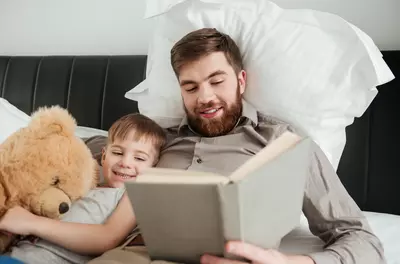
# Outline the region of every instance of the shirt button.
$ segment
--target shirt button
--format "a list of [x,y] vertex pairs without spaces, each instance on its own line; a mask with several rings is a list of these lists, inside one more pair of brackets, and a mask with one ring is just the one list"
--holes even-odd
[[196,162],[199,164],[201,164],[203,162],[201,158],[197,158]]

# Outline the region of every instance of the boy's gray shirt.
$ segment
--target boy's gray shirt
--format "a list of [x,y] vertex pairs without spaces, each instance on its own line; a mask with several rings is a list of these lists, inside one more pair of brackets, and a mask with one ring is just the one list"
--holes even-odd
[[[103,224],[115,209],[124,193],[125,189],[121,188],[105,188],[100,187],[92,190],[84,197],[73,204],[70,210],[63,217],[62,221],[89,224]],[[20,241],[12,250],[9,255],[20,260],[27,264],[44,264],[48,263],[55,264],[81,264],[86,263],[95,257],[76,253],[42,239],[37,238],[33,241],[27,240]]]

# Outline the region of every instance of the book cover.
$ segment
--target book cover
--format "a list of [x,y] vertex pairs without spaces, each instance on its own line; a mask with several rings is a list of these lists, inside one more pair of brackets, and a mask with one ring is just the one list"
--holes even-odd
[[309,138],[301,138],[291,133],[287,132],[252,157],[228,177],[207,172],[174,170],[170,169],[151,168],[139,176],[136,181],[126,183],[127,192],[133,206],[143,238],[150,256],[154,260],[165,260],[184,263],[199,263],[200,257],[205,253],[233,258],[224,252],[225,243],[230,240],[241,240],[265,248],[278,248],[281,239],[293,229],[299,223],[302,207],[305,183],[308,171],[311,142]]

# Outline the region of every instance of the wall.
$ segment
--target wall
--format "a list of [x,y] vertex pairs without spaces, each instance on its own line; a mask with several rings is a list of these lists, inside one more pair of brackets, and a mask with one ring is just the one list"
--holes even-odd
[[147,50],[147,45],[151,32],[151,23],[142,20],[145,8],[145,0],[23,0],[0,0],[0,54],[12,55],[17,54],[33,54],[37,55],[46,54],[108,54],[112,55],[119,54],[144,54]]
[[[45,0],[0,0],[0,55],[11,55],[80,54],[144,54],[147,50],[147,44],[151,35],[152,25],[149,21],[142,20],[145,7],[145,0],[71,0],[67,1]],[[277,4],[285,8],[310,8],[335,13],[358,26],[373,38],[380,49],[400,49],[400,0],[275,0]]]
[[275,0],[276,3],[282,7],[287,8],[309,8],[322,11],[334,13],[342,17],[355,25],[370,35],[380,49],[385,50],[400,50],[400,0]]

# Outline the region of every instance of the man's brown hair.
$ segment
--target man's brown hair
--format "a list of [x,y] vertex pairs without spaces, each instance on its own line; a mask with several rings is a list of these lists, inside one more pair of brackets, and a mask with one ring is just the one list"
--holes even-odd
[[189,33],[182,38],[172,47],[170,59],[171,59],[171,64],[176,76],[179,76],[180,69],[187,63],[189,63],[201,58],[214,52],[223,52],[228,62],[233,68],[237,75],[243,68],[243,63],[240,51],[233,39],[228,35],[220,32],[214,28],[201,28],[203,29],[196,30]]
[[160,151],[166,141],[166,136],[164,131],[155,121],[144,115],[137,113],[131,113],[133,114],[128,114],[118,119],[110,128],[108,132],[108,143],[111,144],[117,139],[122,140],[126,139],[130,132],[134,131],[133,138],[130,139],[136,141],[144,140],[148,140],[152,142],[156,150]]

